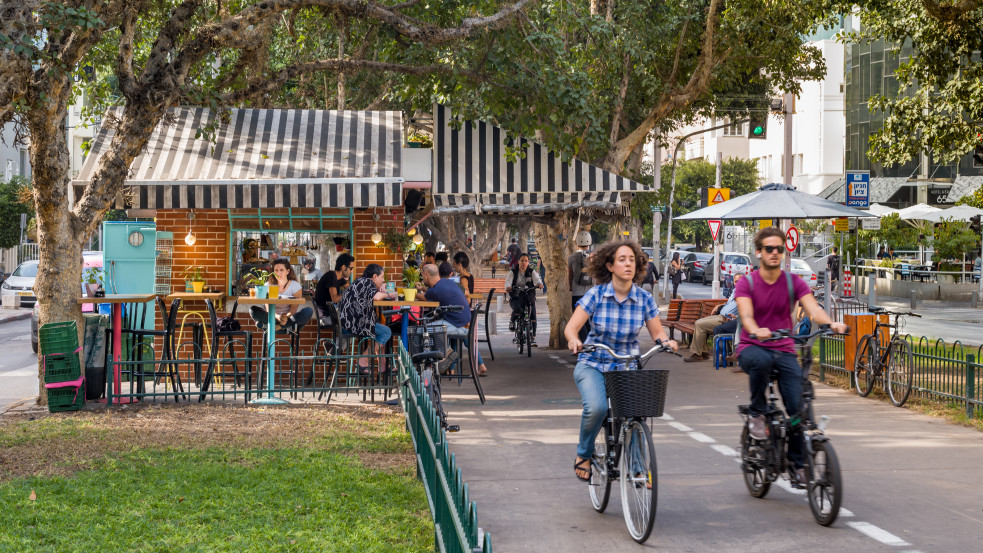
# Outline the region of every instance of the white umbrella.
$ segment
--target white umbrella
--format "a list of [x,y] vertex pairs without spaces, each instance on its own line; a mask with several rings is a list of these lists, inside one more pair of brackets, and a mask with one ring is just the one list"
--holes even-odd
[[894,213],[898,212],[898,210],[876,203],[874,203],[869,205],[868,212],[871,214],[881,217]]
[[983,209],[978,208],[966,205],[960,205],[935,212],[925,217],[925,220],[935,223],[940,222],[944,219],[956,221],[966,221],[975,216],[983,215]]
[[897,211],[900,219],[908,221],[915,220],[927,220],[926,217],[942,210],[939,208],[933,207],[923,203],[920,203]]

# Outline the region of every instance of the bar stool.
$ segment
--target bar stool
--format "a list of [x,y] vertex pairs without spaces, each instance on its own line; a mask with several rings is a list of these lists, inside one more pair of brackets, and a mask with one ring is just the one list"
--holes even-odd
[[714,337],[714,366],[715,370],[728,366],[726,358],[731,352],[733,348],[733,344],[734,336],[731,334],[721,334]]
[[[490,339],[489,318],[490,306],[495,292],[494,288],[489,291],[485,304],[483,312],[484,316],[485,338],[477,340],[477,342],[487,344],[491,360],[495,361]],[[472,322],[476,319],[472,318]]]
[[[211,328],[210,350],[210,357],[205,379],[202,384],[200,400],[203,400],[213,378],[217,376],[221,379],[228,377],[233,378],[233,389],[238,387],[240,379],[244,380],[245,396],[245,403],[249,402],[251,396],[250,391],[252,385],[251,381],[253,333],[247,330],[220,330],[215,305],[211,299],[205,300]],[[236,344],[242,345],[245,353],[244,372],[239,371],[235,348]],[[218,364],[225,365],[232,364],[232,373],[220,370],[216,373],[215,368]],[[229,315],[234,321],[238,303],[236,299]],[[220,348],[223,355],[223,362],[219,358]],[[221,345],[221,338],[225,338],[225,346]],[[224,357],[227,352],[230,357]]]

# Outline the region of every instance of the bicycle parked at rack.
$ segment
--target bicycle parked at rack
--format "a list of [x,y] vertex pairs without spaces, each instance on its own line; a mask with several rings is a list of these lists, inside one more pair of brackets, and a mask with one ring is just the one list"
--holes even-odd
[[[434,308],[430,313],[420,316],[418,325],[408,327],[408,340],[407,349],[416,368],[419,373],[425,389],[437,413],[442,427],[448,432],[460,431],[459,425],[448,425],[447,416],[442,404],[438,363],[444,359],[447,346],[447,337],[446,326],[432,324],[447,313],[461,311],[463,307],[459,305],[449,305]],[[387,310],[382,313],[386,315],[401,313],[403,317],[407,317],[411,308],[407,306],[396,310]],[[408,380],[401,384],[408,385]]]
[[802,398],[800,411],[790,419],[776,404],[775,383],[779,372],[773,369],[768,389],[769,401],[765,417],[766,439],[760,440],[751,437],[748,425],[750,416],[749,405],[739,405],[739,411],[745,421],[740,441],[741,465],[747,489],[753,497],[762,498],[768,493],[770,486],[780,475],[787,474],[790,482],[796,482],[793,473],[795,467],[787,460],[789,437],[792,432],[803,432],[807,457],[806,474],[808,481],[805,486],[810,507],[815,520],[821,525],[830,526],[838,516],[843,494],[839,463],[833,447],[824,433],[828,420],[825,415],[817,423],[813,411],[814,389],[809,377],[813,361],[812,346],[816,338],[834,332],[824,325],[818,331],[800,336],[789,330],[773,331],[771,340],[792,338],[800,352],[802,383]]
[[514,326],[514,334],[513,343],[517,346],[520,356],[525,349],[527,353],[527,357],[531,357],[532,347],[535,335],[535,322],[532,318],[532,307],[530,293],[535,290],[535,286],[526,286],[518,289],[514,288],[511,293],[513,297],[519,298],[521,306],[516,320]]
[[644,419],[648,417],[661,417],[663,412],[669,369],[642,370],[649,358],[657,353],[666,352],[679,355],[659,342],[643,355],[619,355],[603,344],[584,345],[582,351],[589,353],[600,349],[618,360],[625,361],[629,370],[603,372],[609,405],[605,421],[595,443],[595,453],[591,461],[591,474],[588,489],[592,505],[601,514],[607,507],[612,482],[620,481],[622,508],[626,525],[632,538],[639,543],[644,543],[649,537],[655,520],[658,494],[656,454],[650,430]]
[[882,344],[886,341],[881,329],[898,329],[900,317],[905,316],[922,317],[914,312],[892,312],[880,307],[870,306],[868,310],[876,315],[885,314],[895,317],[895,324],[882,323],[876,316],[874,332],[864,336],[859,340],[854,369],[858,394],[862,397],[868,396],[873,389],[875,382],[881,379],[893,405],[900,407],[906,402],[912,389],[914,370],[914,361],[910,345],[895,332],[886,347]]

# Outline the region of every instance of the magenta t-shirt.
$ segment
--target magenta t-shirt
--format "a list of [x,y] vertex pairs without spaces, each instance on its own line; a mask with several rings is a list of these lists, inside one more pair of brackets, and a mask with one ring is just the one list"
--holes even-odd
[[[754,319],[759,327],[773,330],[794,328],[794,322],[791,318],[787,278],[783,272],[773,284],[766,283],[757,270],[748,275],[754,281],[753,292],[747,278],[740,280],[735,287],[734,294],[738,298],[751,298],[754,309]],[[741,351],[751,344],[780,351],[795,353],[794,341],[790,338],[766,342],[761,342],[754,338],[742,327],[738,346],[734,355],[739,355]],[[792,275],[793,295],[796,300],[811,293],[809,286],[798,276]]]

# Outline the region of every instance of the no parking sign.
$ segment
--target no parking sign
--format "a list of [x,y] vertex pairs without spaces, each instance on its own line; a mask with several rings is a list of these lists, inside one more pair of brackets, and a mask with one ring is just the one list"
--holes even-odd
[[796,249],[799,242],[799,231],[794,225],[789,227],[785,234],[785,247],[788,252],[792,252]]

